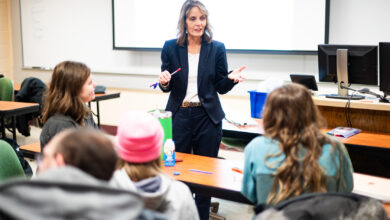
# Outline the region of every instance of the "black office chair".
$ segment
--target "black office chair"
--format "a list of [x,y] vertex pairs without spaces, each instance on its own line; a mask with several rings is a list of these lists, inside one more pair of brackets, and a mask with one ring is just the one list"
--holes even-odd
[[381,202],[377,200],[367,197],[351,193],[309,193],[283,201],[275,206],[267,207],[263,205],[257,205],[254,212],[259,213],[256,217],[257,220],[274,220],[278,219],[293,220],[300,219],[309,220],[313,219],[314,220],[337,219],[337,220],[352,219],[387,220],[387,215]]

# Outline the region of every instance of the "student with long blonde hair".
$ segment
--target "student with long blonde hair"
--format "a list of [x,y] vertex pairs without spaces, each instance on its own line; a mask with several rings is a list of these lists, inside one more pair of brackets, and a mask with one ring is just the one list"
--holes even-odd
[[245,162],[243,183],[241,191],[243,195],[256,204],[276,204],[284,200],[309,192],[351,192],[353,188],[353,168],[348,154],[343,144],[325,134],[320,130],[325,123],[313,101],[310,92],[303,86],[296,84],[289,84],[272,91],[267,98],[264,110],[263,123],[265,135],[252,140],[245,148]]
[[97,128],[89,108],[86,105],[87,102],[92,101],[95,97],[94,89],[97,85],[92,81],[90,69],[83,63],[71,61],[65,61],[56,65],[53,72],[49,87],[44,96],[44,104],[42,118],[44,125],[40,137],[41,149],[51,140],[51,138],[61,131],[67,128],[82,127],[86,126],[90,127]]

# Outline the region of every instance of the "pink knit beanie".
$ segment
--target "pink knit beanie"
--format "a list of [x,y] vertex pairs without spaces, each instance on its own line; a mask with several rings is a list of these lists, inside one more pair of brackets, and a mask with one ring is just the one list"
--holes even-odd
[[164,133],[161,125],[159,121],[151,115],[147,113],[143,112],[127,112],[121,119],[119,125],[117,129],[116,142],[116,146],[117,152],[120,158],[128,162],[136,163],[140,163],[149,162],[159,157],[161,152],[161,148],[163,143]]

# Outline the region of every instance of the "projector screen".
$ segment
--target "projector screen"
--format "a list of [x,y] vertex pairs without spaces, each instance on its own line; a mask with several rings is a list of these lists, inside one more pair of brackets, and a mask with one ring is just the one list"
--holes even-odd
[[[226,0],[222,1],[210,0],[201,0],[209,12],[209,19],[214,35],[213,39],[224,43],[228,51],[248,52],[303,53],[311,54],[316,53],[318,44],[327,43],[328,33],[329,0],[240,0]],[[176,38],[177,34],[177,26],[180,10],[184,0],[112,0],[113,8],[113,49],[160,49],[166,40]]]

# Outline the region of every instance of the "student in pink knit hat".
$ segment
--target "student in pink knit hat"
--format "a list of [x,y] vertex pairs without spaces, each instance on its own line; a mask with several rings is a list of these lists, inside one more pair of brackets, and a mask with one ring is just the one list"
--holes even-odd
[[142,195],[146,208],[148,208],[164,214],[170,219],[199,219],[198,214],[194,200],[188,187],[183,183],[172,179],[163,174],[160,165],[160,156],[164,135],[162,127],[158,120],[149,114],[141,112],[127,112],[121,119],[117,130],[116,141],[116,147],[119,159],[116,170],[111,181],[111,185],[121,189],[138,192]]

